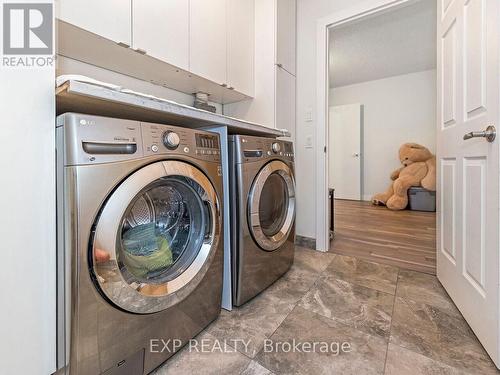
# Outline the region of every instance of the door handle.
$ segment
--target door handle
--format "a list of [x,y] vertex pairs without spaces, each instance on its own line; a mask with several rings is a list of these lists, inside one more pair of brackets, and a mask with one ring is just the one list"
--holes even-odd
[[463,140],[468,140],[474,138],[486,138],[487,141],[491,143],[495,140],[496,136],[496,128],[491,125],[487,127],[485,131],[476,131],[470,132],[466,134],[463,136]]

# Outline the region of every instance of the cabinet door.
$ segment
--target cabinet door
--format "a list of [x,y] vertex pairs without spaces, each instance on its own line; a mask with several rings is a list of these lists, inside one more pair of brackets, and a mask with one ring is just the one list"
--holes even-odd
[[144,50],[151,56],[186,70],[189,70],[189,0],[133,0],[133,48]]
[[64,21],[113,41],[120,42],[131,45],[131,0],[88,0],[84,1],[80,0],[58,0],[59,7],[58,14],[60,19]]
[[295,141],[295,123],[296,115],[295,111],[296,105],[296,78],[288,72],[280,67],[276,67],[276,128],[279,129],[286,129],[290,131],[292,140]]
[[226,0],[190,0],[190,71],[193,73],[208,79],[214,82],[227,85],[226,70]]
[[281,64],[282,67],[293,75],[296,75],[296,0],[277,0],[277,64]]
[[255,17],[254,0],[227,0],[227,82],[230,87],[234,87],[238,91],[249,96],[254,96],[254,30],[255,28],[254,23]]

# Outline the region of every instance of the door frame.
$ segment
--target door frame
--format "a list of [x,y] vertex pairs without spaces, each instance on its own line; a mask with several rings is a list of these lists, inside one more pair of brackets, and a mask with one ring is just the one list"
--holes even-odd
[[316,146],[316,153],[315,157],[316,165],[316,250],[325,252],[329,250],[328,192],[328,152],[327,143],[329,139],[328,129],[329,91],[329,71],[328,67],[329,29],[353,22],[357,20],[418,2],[420,0],[365,0],[364,2],[334,13],[322,18],[317,21],[316,56],[316,83],[317,105]]

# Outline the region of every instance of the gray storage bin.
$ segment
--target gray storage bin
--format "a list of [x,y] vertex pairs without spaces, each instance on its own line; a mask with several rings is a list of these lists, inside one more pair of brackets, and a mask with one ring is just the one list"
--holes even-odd
[[436,212],[436,191],[430,191],[421,187],[411,187],[408,191],[409,203],[408,208],[411,210],[421,211]]

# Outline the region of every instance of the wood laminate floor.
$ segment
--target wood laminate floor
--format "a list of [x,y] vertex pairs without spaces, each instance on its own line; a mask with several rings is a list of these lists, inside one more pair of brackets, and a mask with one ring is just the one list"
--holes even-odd
[[375,206],[368,202],[341,200],[336,199],[335,204],[335,237],[331,244],[331,251],[338,254],[347,255],[408,269],[432,274],[436,273],[436,238],[435,213],[422,212],[406,210],[400,211],[392,211],[380,206]]

